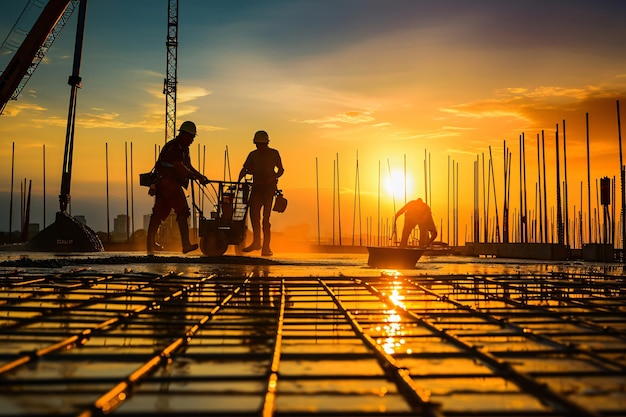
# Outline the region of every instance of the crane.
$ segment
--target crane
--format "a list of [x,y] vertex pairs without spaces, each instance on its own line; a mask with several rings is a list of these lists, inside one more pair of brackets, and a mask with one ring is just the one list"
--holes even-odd
[[[39,17],[13,57],[6,69],[0,76],[0,114],[8,100],[17,96],[28,80],[74,9],[78,5],[79,9],[74,56],[73,70],[67,83],[71,86],[61,186],[59,197],[60,209],[54,223],[35,236],[28,244],[29,249],[45,251],[104,251],[102,243],[95,232],[72,217],[67,211],[69,206],[75,126],[77,89],[82,86],[80,71],[87,0],[49,0]],[[166,96],[166,117],[165,142],[170,137],[175,137],[176,119],[177,62],[178,30],[178,0],[168,0],[167,69],[163,92]]]
[[[39,17],[18,48],[4,71],[0,75],[0,115],[9,100],[16,100],[22,90],[69,19],[80,0],[50,0],[43,9]],[[15,40],[24,30],[20,24],[27,11],[37,4],[30,0],[11,31],[2,45],[5,49],[14,50]]]
[[163,92],[166,96],[165,127],[165,142],[174,137],[176,130],[176,109],[177,87],[177,57],[178,35],[178,0],[168,0],[168,25],[166,45],[167,49],[167,58],[166,77],[164,80],[164,85]]
[[26,249],[41,251],[68,252],[77,251],[92,252],[105,250],[102,243],[95,232],[69,214],[67,210],[69,205],[76,113],[77,90],[82,86],[80,73],[87,0],[50,0],[43,9],[39,17],[17,50],[0,78],[0,109],[3,109],[10,98],[15,98],[37,66],[76,5],[79,8],[72,73],[67,82],[71,86],[66,134],[62,177],[59,197],[60,209],[57,213],[55,222],[36,235],[27,245]]

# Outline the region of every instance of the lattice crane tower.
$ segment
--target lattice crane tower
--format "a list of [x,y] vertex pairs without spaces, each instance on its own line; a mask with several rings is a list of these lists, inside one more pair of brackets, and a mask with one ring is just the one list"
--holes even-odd
[[163,92],[166,96],[165,133],[165,142],[174,137],[176,130],[176,106],[177,84],[177,57],[178,35],[178,0],[168,0],[168,26],[166,46],[167,46],[167,70],[166,77],[164,81],[164,88]]

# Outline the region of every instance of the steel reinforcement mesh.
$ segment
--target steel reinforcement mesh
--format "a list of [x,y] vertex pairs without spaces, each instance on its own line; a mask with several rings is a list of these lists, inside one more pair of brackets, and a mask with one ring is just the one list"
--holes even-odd
[[61,273],[11,272],[0,275],[0,415],[90,415],[254,416],[294,416],[317,415],[350,416],[626,416],[626,302],[623,277],[573,274],[423,276],[407,277],[390,273],[375,277],[311,277],[231,276],[136,273],[106,274],[84,269]]

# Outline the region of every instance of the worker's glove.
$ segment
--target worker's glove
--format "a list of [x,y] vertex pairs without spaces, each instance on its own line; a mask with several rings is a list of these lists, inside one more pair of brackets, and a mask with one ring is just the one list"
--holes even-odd
[[205,185],[209,183],[209,179],[205,176],[202,176],[197,180],[201,183],[199,184]]

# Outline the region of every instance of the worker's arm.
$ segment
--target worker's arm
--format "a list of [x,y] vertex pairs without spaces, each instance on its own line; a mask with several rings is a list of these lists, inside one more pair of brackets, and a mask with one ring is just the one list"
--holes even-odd
[[197,180],[204,184],[208,183],[208,178],[203,175],[192,167],[188,168],[182,161],[174,161],[172,164],[177,176],[194,180]]
[[198,181],[202,184],[206,184],[209,182],[208,178],[197,170],[192,166],[190,166],[190,170],[194,175],[193,179],[199,180]]
[[406,204],[396,212],[394,220],[395,222],[407,209],[408,203]]
[[278,180],[278,178],[282,176],[284,172],[284,168],[282,162],[282,160],[279,153],[277,157],[276,168],[276,172],[275,179]]
[[238,178],[238,182],[240,182],[244,176],[248,174],[248,172],[245,166],[244,165],[240,171]]

